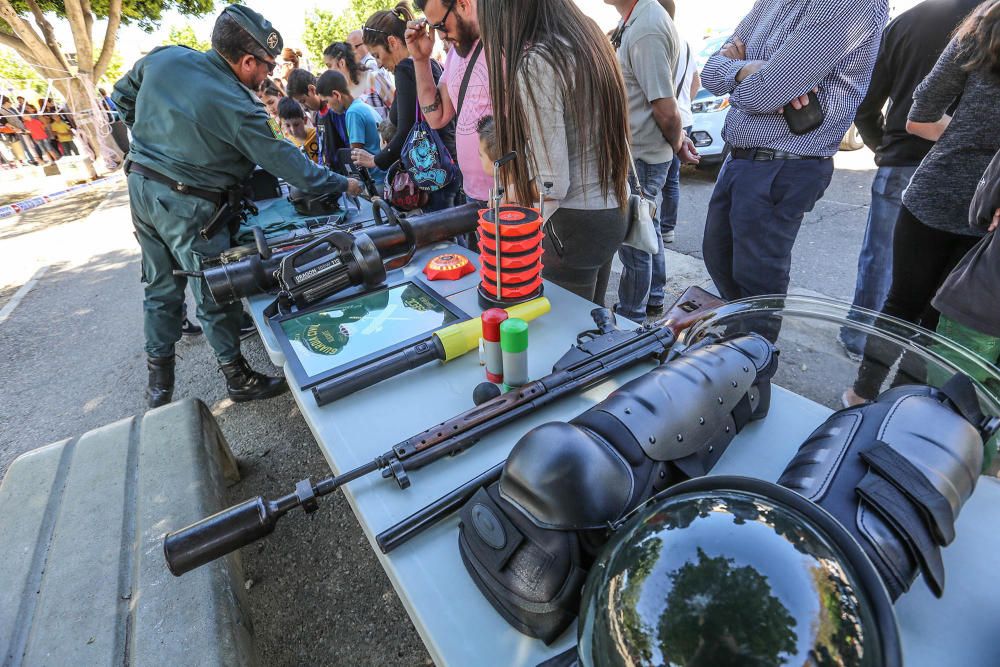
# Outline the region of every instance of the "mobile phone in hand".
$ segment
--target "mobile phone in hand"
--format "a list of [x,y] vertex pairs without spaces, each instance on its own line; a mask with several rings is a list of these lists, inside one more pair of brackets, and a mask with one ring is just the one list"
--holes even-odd
[[825,115],[817,95],[811,90],[808,94],[809,104],[797,110],[789,104],[784,108],[783,115],[792,133],[796,135],[806,134],[820,127],[824,121]]

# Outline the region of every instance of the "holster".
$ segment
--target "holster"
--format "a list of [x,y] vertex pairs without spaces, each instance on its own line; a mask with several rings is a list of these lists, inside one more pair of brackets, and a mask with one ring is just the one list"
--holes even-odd
[[930,590],[939,598],[943,592],[945,575],[940,550],[955,538],[955,520],[974,489],[984,456],[984,432],[989,422],[967,408],[971,404],[957,397],[971,393],[971,381],[959,374],[941,390],[925,386],[901,386],[885,392],[875,402],[837,412],[810,435],[777,482],[801,494],[833,515],[855,538],[875,566],[893,600],[905,593],[921,571]]
[[748,335],[691,350],[621,387],[600,403],[569,422],[550,422],[528,432],[513,448],[498,482],[482,490],[462,509],[459,545],[465,568],[494,608],[518,631],[550,643],[559,636],[577,615],[581,588],[594,557],[608,539],[610,525],[665,488],[710,470],[739,430],[768,413],[771,378],[777,366],[776,351],[768,340],[756,335]]
[[203,239],[208,240],[224,229],[228,229],[229,235],[234,236],[238,231],[241,223],[247,219],[248,213],[257,214],[258,210],[253,202],[244,198],[244,188],[240,186],[234,186],[223,192],[224,200],[213,215],[199,233]]

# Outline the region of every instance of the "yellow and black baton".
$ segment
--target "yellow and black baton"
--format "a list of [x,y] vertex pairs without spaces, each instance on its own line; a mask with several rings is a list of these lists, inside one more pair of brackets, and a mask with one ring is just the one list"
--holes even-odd
[[[418,342],[373,361],[361,367],[325,381],[312,389],[317,404],[322,406],[410,370],[434,361],[448,362],[478,348],[482,330],[480,317],[471,319],[439,329]],[[550,311],[551,305],[547,298],[542,297],[504,309],[510,317],[530,321]]]

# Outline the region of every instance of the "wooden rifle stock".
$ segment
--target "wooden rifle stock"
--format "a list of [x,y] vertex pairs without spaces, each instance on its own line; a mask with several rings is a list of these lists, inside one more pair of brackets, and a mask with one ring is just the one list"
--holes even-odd
[[[619,371],[651,358],[662,360],[670,350],[680,332],[725,303],[699,287],[689,287],[661,321],[629,331],[618,330],[611,312],[596,308],[592,313],[597,329],[580,335],[578,341],[556,365],[550,375],[487,402],[395,445],[391,450],[364,465],[337,476],[327,477],[314,485],[308,480],[299,481],[295,492],[273,501],[256,500],[218,514],[165,536],[165,555],[172,572],[179,575],[258,539],[271,532],[278,518],[291,509],[301,506],[309,513],[317,508],[316,498],[331,493],[344,484],[381,469],[383,477],[394,477],[401,488],[410,486],[407,470],[416,469],[473,445],[485,435],[562,396],[598,384]],[[268,512],[266,527],[254,513],[261,514],[260,507],[280,507],[281,512]]]

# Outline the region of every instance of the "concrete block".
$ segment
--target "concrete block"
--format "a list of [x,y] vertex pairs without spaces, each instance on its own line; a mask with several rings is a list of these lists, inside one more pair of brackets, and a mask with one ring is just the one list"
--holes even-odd
[[0,653],[4,665],[257,665],[252,626],[245,612],[242,567],[234,555],[176,579],[168,571],[162,555],[162,535],[222,508],[225,482],[239,477],[235,460],[208,409],[200,401],[186,400],[90,432],[77,439],[60,442],[19,457],[11,466],[0,488],[0,590]]

